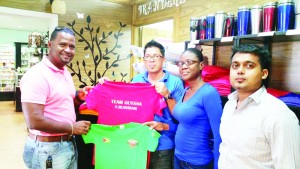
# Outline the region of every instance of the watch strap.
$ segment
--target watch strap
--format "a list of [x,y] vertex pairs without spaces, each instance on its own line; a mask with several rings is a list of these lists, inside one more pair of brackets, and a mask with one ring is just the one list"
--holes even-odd
[[170,94],[167,96],[163,98],[166,100],[172,99],[172,98]]

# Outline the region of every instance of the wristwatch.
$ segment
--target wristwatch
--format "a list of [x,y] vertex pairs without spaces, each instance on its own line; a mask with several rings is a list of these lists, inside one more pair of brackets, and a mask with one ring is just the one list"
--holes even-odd
[[169,96],[164,97],[165,101],[169,99],[172,99],[171,94],[167,95]]

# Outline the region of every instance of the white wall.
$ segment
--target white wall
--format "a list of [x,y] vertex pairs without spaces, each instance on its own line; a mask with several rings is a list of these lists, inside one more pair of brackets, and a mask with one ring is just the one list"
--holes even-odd
[[13,45],[14,47],[14,42],[28,42],[28,35],[32,32],[24,31],[14,30],[4,29],[0,29],[0,45]]

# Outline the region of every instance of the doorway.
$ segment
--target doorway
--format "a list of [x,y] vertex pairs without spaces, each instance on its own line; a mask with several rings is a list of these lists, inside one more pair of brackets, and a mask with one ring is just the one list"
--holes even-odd
[[141,37],[140,36],[141,45],[144,46],[145,44],[153,39],[163,44],[163,45],[166,43],[171,43],[173,40],[173,19],[169,20],[168,20],[160,22],[143,26],[140,27]]
[[0,7],[0,18],[1,22],[0,27],[0,72],[1,76],[0,81],[0,101],[11,101],[16,100],[16,88],[18,79],[15,77],[19,77],[15,67],[17,66],[16,63],[17,58],[22,57],[19,55],[17,55],[16,49],[15,42],[22,42],[26,44],[28,43],[28,36],[33,32],[47,33],[49,30],[53,30],[58,24],[58,15],[40,12],[31,11],[5,7]]

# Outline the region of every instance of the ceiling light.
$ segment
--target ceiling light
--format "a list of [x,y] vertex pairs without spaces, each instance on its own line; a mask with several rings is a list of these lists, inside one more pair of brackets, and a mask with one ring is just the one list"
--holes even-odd
[[66,2],[62,0],[54,0],[52,3],[51,7],[52,11],[52,13],[61,14],[63,15],[66,14]]

